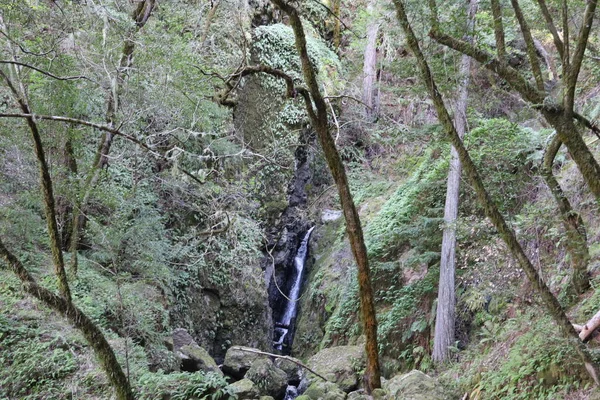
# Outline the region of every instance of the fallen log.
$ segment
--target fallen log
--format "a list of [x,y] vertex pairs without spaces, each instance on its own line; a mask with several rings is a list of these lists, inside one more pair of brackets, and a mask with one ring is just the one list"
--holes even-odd
[[579,334],[579,338],[584,342],[588,340],[591,336],[595,329],[597,329],[600,325],[600,311],[598,311],[582,328]]

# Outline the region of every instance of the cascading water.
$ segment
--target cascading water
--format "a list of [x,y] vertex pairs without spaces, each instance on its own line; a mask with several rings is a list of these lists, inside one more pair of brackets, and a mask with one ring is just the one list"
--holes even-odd
[[294,259],[295,275],[295,279],[286,300],[287,300],[286,306],[283,314],[279,321],[275,322],[275,334],[274,347],[279,350],[282,350],[284,342],[289,332],[291,323],[295,319],[297,311],[298,299],[302,282],[304,269],[307,256],[309,239],[314,227],[313,227],[308,230],[303,239]]

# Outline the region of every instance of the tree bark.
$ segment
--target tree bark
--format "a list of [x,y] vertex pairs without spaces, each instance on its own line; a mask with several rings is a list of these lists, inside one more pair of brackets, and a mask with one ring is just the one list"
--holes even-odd
[[403,0],[394,0],[398,18],[407,38],[408,44],[416,58],[421,75],[436,109],[438,117],[446,132],[450,141],[456,149],[466,174],[476,193],[477,197],[487,216],[496,228],[511,253],[525,273],[535,292],[540,296],[542,303],[559,328],[564,337],[572,343],[576,352],[594,381],[597,385],[600,372],[599,366],[593,359],[585,344],[580,340],[578,335],[558,301],[543,281],[539,275],[518,241],[513,230],[509,226],[486,190],[478,171],[456,130],[432,75],[406,14]]
[[370,20],[367,27],[367,40],[364,53],[363,76],[363,102],[365,105],[365,116],[368,121],[373,121],[377,119],[378,110],[376,108],[377,101],[375,97],[377,94],[375,89],[377,78],[377,38],[379,30],[379,22],[374,15],[374,5],[371,1],[367,7],[367,11],[370,15]]
[[[436,319],[434,333],[434,345],[432,357],[434,361],[440,363],[446,361],[450,355],[450,347],[454,345],[455,337],[455,270],[456,248],[456,224],[458,213],[461,173],[462,165],[455,148],[451,147],[451,157],[447,180],[447,188],[444,213],[444,224],[440,265],[440,273]],[[467,129],[467,110],[468,88],[470,81],[471,58],[463,54],[461,59],[460,76],[460,82],[458,90],[458,101],[456,106],[455,121],[456,130],[461,141]],[[478,5],[478,0],[470,0],[468,7],[467,37],[471,37]]]
[[307,53],[306,40],[301,20],[296,9],[284,0],[272,0],[274,4],[289,16],[291,25],[294,31],[297,50],[301,60],[303,76],[311,96],[304,97],[311,124],[317,134],[327,162],[337,187],[346,222],[346,228],[353,254],[357,264],[360,304],[363,325],[366,341],[367,364],[364,376],[365,388],[369,394],[375,389],[381,387],[381,383],[377,341],[377,323],[366,248],[359,216],[353,201],[343,163],[329,130],[327,108],[326,104],[320,92],[315,73]]
[[587,241],[587,235],[584,223],[580,215],[574,211],[569,201],[553,173],[553,163],[559,149],[562,144],[559,138],[555,135],[549,144],[545,152],[541,168],[541,173],[555,200],[558,206],[563,223],[567,236],[566,248],[571,259],[572,274],[570,287],[575,294],[579,295],[585,292],[590,286],[587,268],[590,256]]
[[98,358],[111,384],[115,388],[117,400],[131,400],[135,399],[128,380],[123,371],[110,345],[103,334],[88,316],[70,301],[63,297],[59,296],[40,286],[17,258],[9,252],[0,238],[0,255],[21,281],[25,291],[44,303],[48,307],[58,312],[80,331]]

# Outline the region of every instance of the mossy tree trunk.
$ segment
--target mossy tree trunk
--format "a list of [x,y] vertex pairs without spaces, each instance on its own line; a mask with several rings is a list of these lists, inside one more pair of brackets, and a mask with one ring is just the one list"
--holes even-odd
[[580,340],[576,331],[556,298],[539,275],[518,241],[513,230],[509,227],[504,218],[486,190],[477,169],[456,130],[432,75],[431,71],[423,54],[408,19],[403,0],[393,0],[398,19],[406,36],[408,45],[415,56],[421,76],[432,99],[440,120],[446,132],[451,143],[456,149],[466,175],[476,193],[477,197],[487,216],[496,228],[511,253],[525,273],[538,296],[548,312],[558,326],[565,338],[569,340],[594,381],[597,385],[600,371],[598,364],[593,359],[585,344]]
[[11,270],[19,277],[25,291],[65,317],[72,325],[82,333],[87,342],[94,351],[111,384],[115,388],[117,400],[134,400],[135,398],[128,381],[110,345],[100,330],[88,316],[71,302],[62,296],[59,296],[40,286],[17,258],[9,252],[0,238],[0,255],[5,261]]
[[541,169],[541,174],[550,190],[558,206],[563,224],[567,235],[566,248],[570,258],[572,270],[571,284],[569,287],[574,295],[579,295],[585,292],[590,286],[589,277],[587,271],[587,267],[590,259],[586,229],[580,214],[574,211],[569,201],[553,173],[553,163],[557,153],[562,143],[559,137],[555,135],[547,146],[543,159]]
[[359,216],[351,194],[344,166],[329,130],[327,109],[325,101],[320,92],[315,73],[307,52],[306,40],[303,27],[297,10],[284,0],[272,0],[275,5],[288,15],[295,35],[296,47],[300,57],[304,79],[308,87],[308,92],[304,96],[311,123],[317,134],[327,162],[337,187],[346,222],[346,229],[354,257],[358,267],[358,279],[361,314],[364,332],[366,339],[367,366],[364,374],[365,388],[368,393],[381,386],[380,372],[377,341],[377,323],[366,248]]

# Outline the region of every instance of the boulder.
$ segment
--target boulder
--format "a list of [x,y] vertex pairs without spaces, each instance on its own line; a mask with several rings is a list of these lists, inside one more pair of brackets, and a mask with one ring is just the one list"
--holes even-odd
[[302,377],[302,368],[297,364],[291,361],[284,358],[277,358],[274,362],[275,365],[286,373],[288,382],[291,384],[297,385],[300,381]]
[[405,374],[398,375],[385,382],[384,387],[390,398],[394,399],[417,400],[441,400],[445,399],[444,390],[437,381],[417,369]]
[[181,370],[191,372],[201,371],[206,372],[214,372],[223,375],[223,374],[214,360],[205,349],[195,344],[182,346],[176,354],[181,360]]
[[[331,382],[325,382],[321,380],[320,382],[315,382],[302,394],[312,400],[346,400],[346,393],[342,390],[335,384]],[[300,399],[301,396],[296,399]]]
[[375,389],[372,394],[372,396],[367,395],[363,388],[362,389],[349,393],[346,400],[386,400],[387,398],[385,391],[382,389]]
[[[363,346],[341,346],[323,349],[309,359],[308,366],[334,383],[342,390],[347,393],[357,389],[359,384],[359,375],[357,371],[363,370],[365,365],[365,354]],[[322,380],[309,372],[306,377],[309,384]]]
[[242,379],[227,386],[226,388],[239,400],[254,400],[260,397],[259,391],[255,384],[251,380],[247,379]]
[[242,349],[257,350],[255,349],[240,346],[236,347],[232,347],[227,350],[222,368],[224,373],[236,379],[242,379],[246,373],[257,359],[268,359],[267,356],[255,353],[239,350]]
[[283,398],[287,387],[287,376],[285,372],[277,367],[269,358],[259,358],[253,362],[251,367],[245,375],[245,378],[253,381],[258,388],[261,395],[265,395],[272,396],[276,398]]
[[215,361],[206,350],[198,345],[185,329],[178,328],[174,331],[172,336],[173,340],[173,351],[180,363],[180,367],[182,371],[193,372],[199,371],[208,372],[214,372],[222,375],[222,374]]

